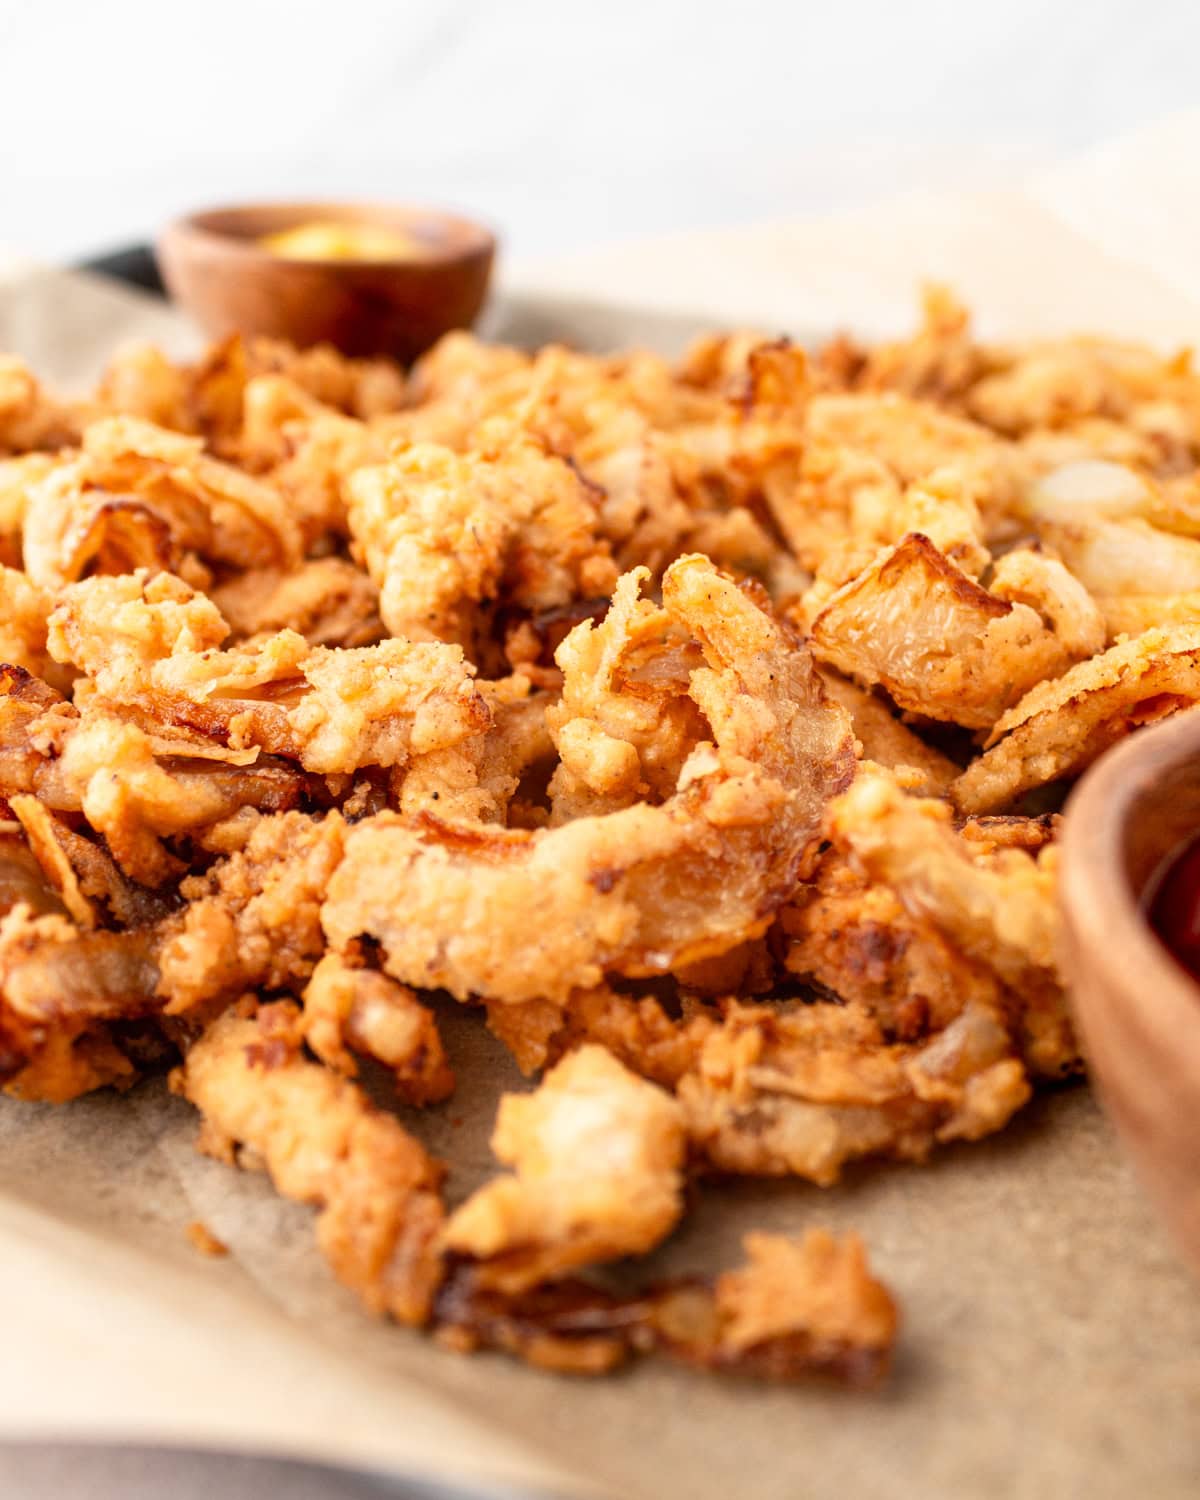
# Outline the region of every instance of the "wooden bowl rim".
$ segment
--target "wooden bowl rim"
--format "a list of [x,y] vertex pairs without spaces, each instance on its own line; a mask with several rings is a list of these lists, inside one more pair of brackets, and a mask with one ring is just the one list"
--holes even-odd
[[[368,270],[419,273],[420,269],[472,262],[494,256],[498,243],[494,230],[478,220],[435,205],[379,200],[357,200],[304,199],[247,201],[195,209],[166,223],[158,238],[160,247],[170,239],[191,241],[195,247],[251,263],[276,267],[283,271],[318,269],[330,273]],[[258,244],[256,239],[213,226],[212,220],[245,218],[264,213],[282,215],[281,229],[288,227],[288,219],[298,224],[315,219],[335,219],[346,215],[349,222],[397,223],[406,218],[434,221],[451,228],[458,237],[441,244],[433,240],[421,255],[388,258],[318,257],[284,257]]]
[[[1074,940],[1074,959],[1079,970],[1102,966],[1123,997],[1137,1006],[1141,1020],[1160,1032],[1169,1032],[1180,1046],[1188,1028],[1200,1031],[1200,986],[1187,975],[1154,933],[1126,870],[1126,831],[1133,810],[1168,773],[1190,760],[1200,761],[1200,711],[1190,710],[1160,725],[1141,730],[1102,757],[1086,775],[1067,801],[1061,847],[1061,888],[1063,913]],[[1087,987],[1075,986],[1076,1003],[1088,1007]],[[1103,1014],[1094,1014],[1093,1024],[1103,1026]]]

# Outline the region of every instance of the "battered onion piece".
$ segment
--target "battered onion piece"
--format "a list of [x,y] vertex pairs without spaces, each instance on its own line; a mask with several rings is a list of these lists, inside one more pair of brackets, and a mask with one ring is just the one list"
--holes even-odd
[[78,415],[66,405],[48,393],[22,361],[10,355],[0,355],[0,457],[10,454],[22,454],[36,450],[57,449],[78,440]]
[[330,537],[344,538],[348,533],[344,483],[356,469],[385,460],[395,439],[392,419],[383,417],[367,422],[346,416],[316,400],[290,379],[280,376],[259,376],[245,387],[242,430],[224,445],[240,463],[261,476],[284,497],[310,550]]
[[615,811],[641,798],[661,802],[676,789],[685,760],[709,729],[689,691],[691,671],[704,662],[696,642],[677,627],[669,612],[639,597],[639,587],[649,576],[642,568],[621,577],[607,615],[597,626],[586,620],[563,641],[555,655],[564,675],[560,701],[547,709],[546,722],[561,760],[550,784],[553,823],[562,823],[583,815]]
[[515,1170],[482,1187],[451,1216],[444,1231],[447,1248],[473,1259],[476,1285],[515,1294],[584,1266],[650,1250],[674,1228],[683,1210],[684,1137],[680,1107],[669,1094],[630,1073],[602,1047],[588,1044],[552,1068],[534,1094],[510,1094],[503,1097],[491,1145],[497,1157]]
[[86,930],[109,920],[123,927],[142,927],[158,921],[167,914],[168,903],[155,892],[135,883],[120,869],[107,845],[75,830],[36,797],[20,794],[9,797],[9,804],[46,879],[78,925]]
[[352,771],[364,765],[395,766],[421,755],[453,746],[486,728],[491,717],[459,647],[391,639],[376,646],[341,650],[310,645],[295,631],[283,630],[252,647],[213,650],[228,628],[211,602],[168,574],[151,577],[141,572],[118,578],[94,578],[64,590],[50,625],[52,655],[88,671],[99,697],[152,721],[186,725],[236,749],[255,747],[298,760],[307,770],[324,773]]
[[70,674],[64,674],[48,654],[46,645],[47,621],[52,602],[50,596],[17,569],[0,566],[0,662],[25,669],[32,674],[64,688],[69,684]]
[[404,378],[398,367],[386,360],[347,359],[327,344],[301,350],[278,340],[233,335],[214,344],[195,366],[175,366],[151,345],[132,345],[116,352],[97,389],[97,404],[107,412],[135,417],[185,433],[202,433],[214,451],[235,455],[242,462],[241,436],[249,416],[246,406],[251,388],[260,380],[280,380],[317,405],[363,419],[398,408],[404,401]]
[[[1057,963],[1056,851],[1053,845],[1002,837],[976,822],[955,833],[945,804],[907,797],[883,777],[864,777],[830,810],[833,839],[874,882],[887,881],[912,916],[937,928],[962,958],[996,977],[1002,987],[995,1001],[1013,1039],[1014,1048],[1034,1077],[1054,1080],[1077,1073],[1083,1065]],[[985,998],[977,983],[975,993]]]
[[965,402],[975,416],[1000,432],[1017,434],[1033,428],[1063,428],[1092,415],[1125,419],[1139,403],[1184,385],[1188,372],[1185,358],[1168,360],[1146,348],[1097,338],[1081,337],[1037,344],[1010,351],[1002,368],[976,384]]
[[1080,773],[1102,752],[1132,730],[1200,702],[1200,624],[1151,629],[1075,667],[1056,681],[1039,684],[995,724],[985,753],[968,767],[951,789],[956,804],[963,812],[980,813],[1009,807],[1025,790]]
[[108,1023],[151,1016],[162,1010],[155,994],[154,935],[147,930],[83,932],[53,910],[36,916],[30,906],[20,901],[0,921],[0,1083],[15,1096],[60,1103],[107,1084],[130,1084],[137,1074],[134,1066],[111,1040]]
[[[864,508],[873,516],[893,515],[898,507],[901,487],[890,469],[870,455],[855,449],[811,447],[804,450],[792,483],[771,486],[765,494],[771,517],[799,566],[811,575],[837,558],[839,571],[843,571],[842,556],[865,542],[857,517]],[[872,548],[880,544],[871,525],[869,541]]]
[[303,993],[303,1029],[305,1042],[321,1061],[349,1077],[356,1076],[355,1051],[375,1059],[388,1068],[403,1099],[418,1106],[446,1098],[455,1086],[432,1014],[411,990],[375,971],[349,965],[341,956],[328,952],[317,965]]
[[312,645],[353,647],[373,644],[384,634],[378,611],[378,591],[370,579],[347,559],[333,556],[309,560],[290,573],[275,569],[251,570],[212,591],[212,599],[238,638],[260,637],[286,628],[296,630]]
[[1176,535],[1137,518],[1115,520],[1100,518],[1042,522],[1038,533],[1096,598],[1106,623],[1110,639],[1125,633],[1137,633],[1149,627],[1200,621],[1200,542],[1193,537]]
[[491,720],[484,730],[452,745],[425,753],[402,768],[399,777],[393,772],[392,803],[409,818],[426,812],[444,820],[503,824],[506,816],[517,826],[546,821],[544,810],[514,801],[524,775],[552,759],[554,747],[546,725],[548,694],[534,691],[528,678],[521,674],[478,685]]
[[609,591],[617,575],[606,545],[598,536],[595,496],[571,466],[519,432],[481,437],[482,449],[465,455],[428,443],[401,452],[382,468],[361,470],[349,480],[350,526],[371,575],[380,586],[382,616],[390,632],[413,640],[455,641],[474,654],[478,607],[503,595],[519,608],[544,609]]
[[867,390],[893,390],[914,398],[943,402],[954,410],[961,398],[989,369],[988,355],[971,339],[970,312],[945,285],[934,283],[924,286],[921,299],[922,321],[916,333],[907,339],[857,351],[856,385]]
[[126,576],[92,578],[62,591],[48,626],[51,653],[57,661],[72,665],[93,681],[102,696],[118,697],[123,690],[134,692],[139,672],[161,659],[178,652],[205,653],[220,645],[228,633],[228,625],[211,600],[174,575],[143,570]]
[[12,458],[0,458],[0,563],[18,569],[22,564],[22,533],[29,491],[37,481],[43,479],[54,470],[58,462],[56,455],[39,451]]
[[824,992],[866,1008],[890,1041],[917,1042],[931,1031],[942,1031],[968,1004],[1002,1014],[1010,1007],[1000,977],[980,962],[966,957],[929,919],[907,911],[895,890],[852,869],[845,855],[833,849],[824,856],[814,884],[800,890],[780,915],[780,928],[788,940],[784,960],[787,971]]
[[1025,604],[1037,611],[1052,630],[1068,657],[1078,660],[1093,656],[1103,648],[1105,641],[1105,621],[1102,611],[1078,577],[1067,569],[1060,560],[1032,547],[1019,547],[1003,555],[995,562],[989,586],[991,593],[1014,604]]
[[910,909],[934,922],[966,953],[980,959],[1018,989],[1033,971],[1056,973],[1058,929],[1052,848],[1036,860],[1020,849],[1002,849],[989,858],[974,841],[966,841],[953,829],[950,810],[944,803],[906,796],[887,775],[864,774],[830,807],[829,831],[836,844],[850,852],[868,876],[889,883]]
[[416,1326],[427,1322],[442,1269],[436,1242],[444,1219],[440,1193],[442,1169],[394,1118],[375,1109],[353,1083],[302,1056],[299,1017],[296,1007],[283,1003],[260,1008],[256,1016],[231,1012],[217,1020],[190,1049],[172,1084],[204,1115],[200,1149],[232,1164],[239,1146],[243,1165],[262,1166],[283,1196],[318,1206],[317,1240],[336,1275],[373,1311]]
[[636,1353],[656,1350],[692,1366],[757,1379],[792,1382],[820,1375],[858,1388],[878,1385],[889,1369],[898,1320],[893,1298],[869,1270],[860,1242],[851,1234],[840,1242],[822,1230],[811,1230],[800,1240],[768,1235],[746,1236],[747,1264],[710,1282],[689,1279],[625,1298],[581,1281],[553,1281],[519,1294],[504,1294],[478,1286],[472,1266],[452,1267],[437,1301],[438,1337],[451,1348],[468,1351],[483,1347],[500,1348],[542,1368],[576,1374],[604,1374]]
[[856,736],[862,748],[862,757],[896,771],[902,769],[914,789],[933,795],[944,794],[960,772],[960,766],[927,744],[892,713],[881,699],[865,691],[835,671],[825,668],[820,673],[826,692],[850,714]]
[[170,1015],[184,1013],[234,998],[248,988],[274,990],[306,982],[324,948],[319,919],[320,906],[328,881],[342,854],[344,822],[336,811],[319,820],[294,811],[260,819],[244,845],[204,874],[187,877],[180,889],[188,903],[180,915],[167,924],[159,957],[158,990]]
[[23,548],[25,567],[33,579],[47,588],[77,580],[92,565],[108,572],[128,571],[139,565],[169,566],[185,555],[242,566],[296,565],[300,554],[300,536],[278,493],[242,471],[205,456],[202,442],[132,418],[112,417],[90,424],[84,432],[81,456],[58,467],[33,488],[25,517]]
[[856,448],[870,453],[893,471],[904,485],[920,479],[949,465],[974,469],[998,486],[1004,473],[995,439],[984,427],[942,411],[932,405],[890,392],[883,394],[832,394],[815,397],[808,410],[807,435],[813,445]]
[[160,349],[150,343],[132,343],[117,350],[102,374],[96,390],[96,402],[105,414],[131,416],[177,432],[190,433],[195,430],[195,421],[190,408],[190,382],[186,370],[172,363]]
[[97,914],[91,902],[85,894],[65,849],[63,835],[67,832],[37,798],[29,795],[17,795],[9,798],[9,806],[24,832],[31,851],[35,856],[47,881],[56,892],[73,921],[82,929],[89,930],[96,926]]
[[575,992],[564,1002],[532,1001],[521,1004],[487,1003],[488,1028],[504,1042],[525,1074],[532,1074],[584,1044],[598,1043],[629,1069],[671,1090],[694,1064],[703,1041],[719,1020],[715,1012],[693,999],[685,1000],[682,1019],[674,1020],[654,996],[633,997],[617,993],[606,985],[591,991]]
[[754,1232],[745,1236],[746,1265],[719,1275],[711,1293],[688,1288],[663,1297],[654,1314],[655,1327],[671,1353],[702,1367],[775,1380],[796,1378],[799,1374],[825,1374],[858,1385],[875,1385],[887,1372],[899,1321],[896,1305],[885,1287],[870,1274],[861,1240],[852,1234],[839,1241],[823,1229],[809,1229],[800,1240]]
[[836,1181],[845,1162],[868,1155],[922,1161],[937,1143],[980,1138],[1001,1128],[1030,1097],[1029,1083],[1001,1019],[971,1005],[934,1038],[918,1045],[886,1044],[879,1026],[860,1006],[819,1004],[789,1008],[735,1005],[704,1043],[696,1068],[681,1079],[677,1090],[691,1146],[717,1170],[766,1175],[797,1175],[826,1186]]
[[920,534],[914,532],[829,599],[812,624],[812,643],[817,655],[866,686],[881,685],[901,708],[972,728],[989,728],[1030,686],[1064,671],[1074,659],[1067,646],[1028,604],[1008,602],[976,584]]
[[296,806],[304,791],[304,781],[292,766],[251,755],[252,764],[239,764],[247,755],[231,751],[228,765],[204,755],[211,747],[188,736],[156,737],[126,720],[88,704],[78,722],[54,746],[55,756],[33,778],[33,788],[49,802],[68,811],[80,810],[106,843],[125,874],[146,886],[158,886],[182,873],[184,867],[163,841],[200,832],[246,807],[274,813]]
[[[532,832],[446,824],[428,817],[416,828],[385,812],[351,830],[322,915],[327,935],[339,950],[365,932],[383,944],[385,970],[404,982],[503,1001],[564,998],[573,988],[591,988],[608,972],[655,974],[726,950],[762,932],[813,854],[826,800],[849,781],[853,768],[853,742],[847,718],[825,698],[806,651],[704,558],[688,557],[673,564],[663,579],[664,609],[697,640],[708,664],[692,671],[689,692],[711,727],[715,744],[700,743],[684,765],[676,794],[660,807],[641,803],[621,811]],[[532,930],[540,937],[534,952],[527,939]]]

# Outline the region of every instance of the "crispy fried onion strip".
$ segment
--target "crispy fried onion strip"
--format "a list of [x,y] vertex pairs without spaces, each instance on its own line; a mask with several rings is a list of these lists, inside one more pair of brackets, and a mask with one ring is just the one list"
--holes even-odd
[[322,1062],[347,1076],[357,1076],[356,1053],[376,1059],[390,1071],[399,1094],[411,1105],[420,1106],[446,1098],[455,1085],[433,1016],[412,991],[377,971],[351,965],[340,955],[328,952],[317,964],[303,994],[303,1034],[307,1045]]
[[319,820],[295,811],[258,819],[244,844],[205,873],[187,877],[180,889],[188,904],[164,925],[158,988],[169,1014],[181,1014],[232,999],[245,990],[293,988],[306,982],[325,946],[318,915],[326,886],[341,856],[345,824],[336,811]]
[[560,758],[549,787],[553,822],[618,810],[641,798],[658,803],[675,791],[683,765],[709,728],[690,690],[691,671],[705,663],[697,642],[667,611],[638,596],[647,571],[642,568],[621,577],[609,610],[601,622],[571,631],[558,648],[555,658],[563,672],[562,698],[546,710],[546,723]]
[[1019,987],[1035,971],[1055,973],[1058,930],[1053,847],[1035,858],[1020,848],[1002,849],[979,857],[952,825],[950,809],[944,803],[906,796],[885,774],[864,772],[850,789],[830,806],[829,828],[836,845],[848,851],[867,876],[888,883],[909,908],[941,928],[966,954],[978,957],[1009,983]]
[[691,672],[689,692],[711,726],[715,743],[699,743],[683,767],[677,792],[660,807],[642,803],[602,817],[584,817],[554,829],[533,831],[444,824],[426,816],[416,827],[385,813],[352,829],[323,914],[326,933],[340,950],[365,932],[383,944],[387,971],[407,983],[507,1001],[564,997],[572,988],[596,985],[606,971],[650,974],[721,952],[763,931],[811,857],[826,802],[851,778],[854,742],[845,713],[825,700],[808,655],[706,559],[694,556],[677,561],[663,578],[664,609],[698,640],[707,664]]
[[440,1186],[443,1170],[395,1118],[374,1108],[354,1083],[303,1056],[301,1016],[294,1005],[284,1001],[245,1016],[233,1010],[217,1020],[191,1048],[182,1067],[173,1076],[173,1087],[199,1109],[204,1119],[199,1145],[207,1153],[232,1164],[236,1160],[265,1169],[282,1195],[320,1207],[316,1238],[337,1276],[375,1313],[386,1313],[404,1323],[418,1325],[427,1322],[442,1271],[437,1241],[443,1218]]
[[269,813],[289,809],[300,800],[304,779],[292,764],[262,757],[251,764],[226,764],[203,757],[204,744],[158,739],[123,719],[88,706],[77,725],[63,738],[61,754],[35,781],[48,797],[84,814],[93,829],[103,834],[116,861],[127,875],[147,886],[158,886],[181,874],[187,866],[163,844],[164,839],[197,833],[246,807]]
[[[1050,844],[1033,849],[1005,840],[1002,820],[980,820],[955,831],[947,804],[906,796],[889,777],[866,772],[830,809],[829,830],[835,844],[870,881],[886,883],[914,917],[934,925],[963,956],[997,977],[1005,988],[1000,1004],[1020,1055],[1033,1075],[1054,1078],[1078,1071],[1081,1060],[1057,965],[1056,849]],[[1037,820],[1013,820],[1019,826]]]
[[[50,844],[71,844],[68,857],[91,885],[88,895],[100,895],[119,921],[139,921],[146,899],[101,868],[110,854],[124,876],[152,888],[182,874],[183,864],[162,841],[181,835],[191,836],[247,807],[267,812],[289,809],[299,801],[306,779],[295,766],[247,751],[228,750],[185,730],[153,734],[85,699],[82,714],[39,680],[16,668],[0,669],[0,790],[40,850],[57,861]],[[84,842],[59,820],[51,831],[30,803],[34,799],[50,813],[83,814],[92,828],[105,838],[108,854]],[[77,902],[73,915],[86,923]]]
[[375,646],[340,650],[311,645],[297,631],[283,630],[252,647],[216,650],[229,631],[214,605],[171,574],[92,578],[65,590],[50,622],[50,650],[58,660],[73,662],[89,675],[96,696],[152,722],[187,726],[235,748],[255,747],[299,761],[306,770],[322,773],[350,771],[364,765],[394,766],[420,755],[453,746],[489,727],[490,713],[458,646],[388,640]]
[[137,1069],[113,1041],[108,1027],[113,1022],[143,1018],[162,1010],[155,993],[154,933],[148,929],[84,932],[53,911],[38,915],[23,901],[0,919],[0,1079],[7,1091],[24,1098],[60,1103],[105,1084],[129,1084]]
[[[489,1007],[489,1024],[516,1053],[523,1066],[600,1042],[634,1071],[676,1091],[692,1155],[716,1170],[773,1176],[796,1175],[823,1185],[836,1181],[846,1162],[869,1156],[923,1161],[941,1143],[981,1137],[1000,1129],[1031,1095],[1020,1035],[999,986],[984,973],[965,998],[945,997],[950,1019],[937,1028],[923,1027],[910,1043],[887,1028],[886,1010],[855,999],[840,1003],[689,1001],[682,1020],[672,1020],[653,997],[633,998],[602,989],[578,994],[563,1008],[543,1002]],[[957,972],[970,968],[959,958]]]
[[571,466],[516,429],[503,431],[479,450],[463,455],[436,444],[415,444],[381,467],[360,469],[347,481],[350,527],[372,577],[381,588],[381,613],[390,632],[418,641],[445,640],[473,649],[476,611],[482,603],[502,596],[520,608],[543,609],[608,592],[617,577],[607,543],[599,537],[595,493]]
[[899,1319],[892,1296],[870,1271],[861,1242],[853,1233],[838,1240],[822,1229],[810,1229],[800,1240],[759,1233],[745,1236],[746,1263],[709,1281],[685,1280],[625,1298],[583,1281],[553,1281],[511,1296],[478,1286],[471,1264],[452,1266],[437,1300],[438,1337],[444,1343],[465,1353],[482,1347],[502,1349],[542,1368],[579,1374],[603,1374],[636,1353],[656,1350],[698,1368],[779,1382],[820,1376],[858,1387],[876,1386],[888,1372]]
[[1030,1097],[1024,1066],[1013,1054],[1007,1027],[994,1015],[971,1006],[928,1043],[886,1046],[879,1025],[858,1005],[731,1006],[723,1025],[705,1040],[695,1070],[683,1076],[677,1089],[691,1143],[716,1169],[741,1173],[801,1176],[823,1185],[836,1181],[845,1162],[867,1155],[923,1161],[935,1145],[959,1139],[974,1140],[1000,1129]]
[[864,758],[903,773],[914,788],[932,795],[945,793],[960,771],[956,763],[927,744],[888,709],[885,702],[831,669],[825,668],[820,674],[828,694],[849,713]]
[[1006,990],[997,973],[966,955],[927,918],[908,911],[892,887],[852,867],[853,856],[833,847],[823,857],[814,881],[800,889],[780,914],[779,928],[786,941],[784,967],[804,982],[843,1001],[861,1004],[880,1026],[889,1041],[917,1041],[953,1022],[968,1002],[1000,1013],[1006,1009]]
[[81,455],[56,467],[33,486],[24,519],[23,552],[26,570],[35,583],[54,588],[81,578],[88,568],[116,574],[141,566],[178,567],[185,555],[242,566],[293,566],[300,561],[300,535],[280,493],[242,471],[204,455],[203,442],[131,417],[108,417],[86,427]]
[[1082,772],[1101,753],[1132,730],[1200,702],[1200,623],[1152,629],[1076,666],[1057,680],[1037,685],[995,724],[986,749],[955,782],[951,792],[960,810],[970,813],[988,812],[1008,806],[1026,790]]

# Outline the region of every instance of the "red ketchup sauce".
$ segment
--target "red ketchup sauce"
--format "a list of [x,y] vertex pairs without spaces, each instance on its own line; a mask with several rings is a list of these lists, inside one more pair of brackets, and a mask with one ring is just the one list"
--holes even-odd
[[1200,834],[1173,855],[1152,887],[1146,911],[1152,928],[1180,965],[1200,982]]

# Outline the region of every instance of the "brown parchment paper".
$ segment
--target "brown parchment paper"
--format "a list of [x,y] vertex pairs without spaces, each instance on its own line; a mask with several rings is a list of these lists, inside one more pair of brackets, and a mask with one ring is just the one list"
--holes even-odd
[[[647,1276],[731,1264],[748,1227],[795,1232],[814,1222],[861,1230],[877,1267],[903,1300],[905,1321],[895,1375],[884,1391],[863,1397],[817,1386],[783,1389],[734,1384],[650,1362],[602,1382],[549,1377],[489,1355],[464,1360],[406,1331],[372,1322],[331,1279],[313,1244],[309,1212],[278,1201],[262,1176],[237,1173],[194,1153],[195,1115],[156,1080],[120,1097],[99,1094],[58,1110],[0,1099],[0,1435],[181,1441],[327,1458],[474,1486],[485,1492],[691,1500],[910,1497],[1185,1497],[1200,1493],[1200,1294],[1176,1263],[1086,1085],[1038,1098],[1001,1137],[944,1152],[925,1168],[869,1166],[830,1191],[795,1183],[708,1184],[681,1232],[646,1267]],[[64,382],[90,379],[118,338],[151,336],[184,353],[193,335],[158,303],[85,279],[49,273],[0,285],[0,341]],[[499,1091],[525,1085],[473,1015],[447,1001],[438,1015],[460,1080],[455,1097],[409,1122],[452,1166],[451,1196],[462,1196],[493,1169],[486,1141]],[[535,338],[566,334],[586,342],[679,344],[689,320],[545,298],[527,288],[492,311],[495,331]],[[200,1258],[183,1233],[190,1220],[201,1219],[233,1252],[223,1261]]]

